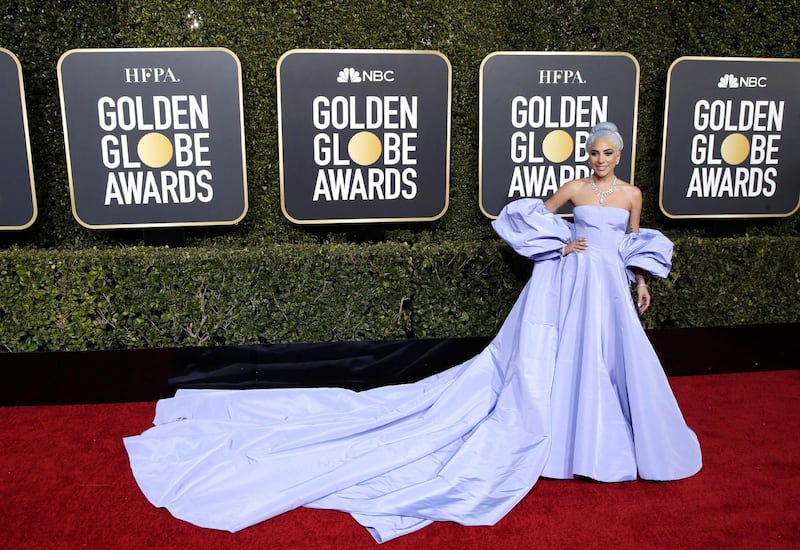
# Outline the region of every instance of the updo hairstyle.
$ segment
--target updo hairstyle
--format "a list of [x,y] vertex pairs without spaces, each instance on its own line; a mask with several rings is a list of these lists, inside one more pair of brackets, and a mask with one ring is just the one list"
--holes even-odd
[[620,152],[623,148],[623,140],[615,124],[611,122],[601,122],[593,127],[590,134],[587,139],[586,144],[587,151],[590,150],[596,139],[601,138],[609,138],[616,149]]

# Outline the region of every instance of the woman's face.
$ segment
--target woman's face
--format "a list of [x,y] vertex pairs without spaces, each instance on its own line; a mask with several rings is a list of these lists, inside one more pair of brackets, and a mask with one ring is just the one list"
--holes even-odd
[[606,137],[600,137],[595,139],[588,152],[590,164],[594,173],[600,178],[613,173],[616,166],[619,162],[620,158],[620,151],[616,149],[612,140]]

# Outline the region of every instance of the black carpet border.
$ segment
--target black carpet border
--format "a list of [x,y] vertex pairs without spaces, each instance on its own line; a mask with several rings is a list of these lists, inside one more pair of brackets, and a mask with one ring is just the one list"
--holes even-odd
[[[491,338],[485,337],[364,342],[343,342],[178,348],[56,352],[0,353],[0,370],[5,381],[0,386],[0,406],[80,404],[152,401],[173,395],[177,388],[219,388],[240,389],[282,387],[336,386],[359,390],[382,385],[412,382],[463,362],[483,349]],[[654,329],[646,331],[668,376],[676,376],[795,369],[800,365],[800,324],[772,324],[701,328]]]

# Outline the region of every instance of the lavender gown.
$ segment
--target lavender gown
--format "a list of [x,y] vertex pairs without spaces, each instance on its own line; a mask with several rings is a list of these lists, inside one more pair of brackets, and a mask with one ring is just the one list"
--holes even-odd
[[[389,386],[358,392],[335,388],[247,390],[184,390],[158,403],[153,427],[138,436],[124,438],[133,473],[145,496],[156,506],[167,508],[174,516],[200,526],[235,531],[300,506],[348,511],[379,543],[419,529],[434,521],[453,521],[466,525],[493,525],[527,494],[539,477],[568,478],[579,475],[610,482],[636,479],[671,480],[692,476],[702,467],[697,436],[686,426],[660,364],[640,324],[630,293],[631,267],[638,267],[657,277],[667,276],[673,245],[660,232],[644,229],[637,234],[626,234],[629,212],[614,207],[580,206],[574,209],[574,226],[549,213],[538,199],[521,199],[508,205],[493,224],[496,232],[519,253],[536,261],[533,274],[497,335],[484,351],[462,364],[412,384]],[[589,250],[562,258],[557,250],[578,235],[587,238]]]

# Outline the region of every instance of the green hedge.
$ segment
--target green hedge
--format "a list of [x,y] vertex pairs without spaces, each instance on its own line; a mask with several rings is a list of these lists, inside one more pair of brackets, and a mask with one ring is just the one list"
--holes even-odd
[[[531,263],[515,255],[507,246],[496,241],[488,243],[409,245],[403,243],[271,246],[236,250],[143,248],[73,251],[5,250],[0,261],[0,333],[0,348],[7,351],[70,350],[383,339],[491,335],[498,329],[530,273]],[[674,268],[668,280],[652,282],[654,304],[643,320],[648,327],[800,322],[800,243],[798,238],[753,237],[744,239],[682,239],[677,241]]]
[[[509,50],[560,51],[626,51],[638,59],[641,69],[635,181],[645,194],[643,225],[667,232],[676,241],[678,253],[672,278],[655,286],[655,305],[645,318],[647,326],[698,326],[797,321],[800,215],[778,220],[678,221],[665,218],[657,208],[666,79],[670,64],[682,55],[800,58],[800,5],[797,0],[758,0],[705,3],[685,0],[593,1],[410,0],[402,2],[338,0],[180,0],[164,3],[135,0],[21,0],[0,3],[0,45],[19,56],[24,75],[39,212],[38,220],[28,231],[0,234],[0,347],[12,350],[88,349],[492,334],[510,307],[530,268],[499,243],[478,207],[478,86],[480,62],[491,52]],[[242,62],[250,212],[236,227],[185,230],[185,248],[149,248],[143,231],[88,231],[72,218],[55,67],[60,54],[74,48],[209,46],[230,48]],[[449,58],[453,71],[450,207],[442,220],[430,224],[301,227],[290,223],[280,214],[275,67],[278,57],[291,48],[371,48],[439,50]],[[198,30],[190,30],[190,11],[202,20]]]
[[237,344],[242,343],[406,338],[410,327],[406,303],[410,298],[411,257],[407,245],[386,244],[368,248],[351,245],[309,246],[277,246],[254,249],[231,250],[130,248],[125,250],[57,251],[9,250],[0,257],[0,295],[7,297],[0,305],[0,345],[7,350],[67,350]]
[[668,278],[654,284],[656,306],[645,319],[645,325],[654,328],[669,326],[687,327],[698,326],[718,326],[772,323],[798,323],[800,317],[800,237],[753,237],[706,239],[687,237],[676,241],[673,268]]

